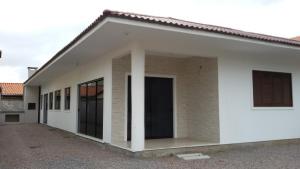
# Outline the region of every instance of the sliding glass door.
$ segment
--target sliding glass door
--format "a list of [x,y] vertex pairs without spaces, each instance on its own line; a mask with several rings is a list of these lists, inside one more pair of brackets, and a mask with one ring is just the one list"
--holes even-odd
[[79,99],[78,97],[79,102],[78,107],[79,105],[78,124],[78,131],[83,134],[101,139],[103,138],[103,84],[103,79],[99,79],[92,81],[83,83],[79,85]]

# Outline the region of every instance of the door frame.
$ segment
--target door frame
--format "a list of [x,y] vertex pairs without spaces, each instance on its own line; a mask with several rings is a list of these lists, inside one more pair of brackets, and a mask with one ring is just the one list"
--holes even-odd
[[[164,74],[157,74],[145,73],[145,77],[153,77],[164,78],[168,78],[172,79],[173,83],[173,138],[177,138],[177,104],[176,79],[176,75]],[[124,141],[128,142],[127,138],[128,112],[127,108],[128,102],[128,77],[131,76],[131,73],[127,72],[125,74],[125,83],[124,87],[125,91],[125,95],[124,100],[125,98],[124,115]]]

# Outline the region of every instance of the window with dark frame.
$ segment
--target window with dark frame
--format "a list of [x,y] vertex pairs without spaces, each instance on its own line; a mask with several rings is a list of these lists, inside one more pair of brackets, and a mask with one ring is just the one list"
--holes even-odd
[[71,88],[69,87],[67,88],[65,88],[65,110],[69,110],[70,108],[70,92]]
[[274,72],[264,71],[253,70],[252,74],[253,78],[253,95],[254,107],[292,107],[293,105],[292,90],[292,77],[291,73]]
[[52,110],[53,108],[53,92],[50,92],[49,95],[49,109]]
[[35,110],[36,108],[36,104],[34,103],[28,103],[28,110]]
[[61,90],[56,90],[55,93],[55,109],[58,110],[60,109],[61,99]]
[[103,138],[103,103],[104,79],[102,78],[80,84],[79,85],[79,97],[78,108],[79,112],[78,117],[78,131],[79,133],[94,137],[101,139]]

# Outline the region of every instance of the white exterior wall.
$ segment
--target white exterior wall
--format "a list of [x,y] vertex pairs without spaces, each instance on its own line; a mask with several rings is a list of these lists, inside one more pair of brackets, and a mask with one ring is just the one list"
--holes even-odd
[[[270,56],[234,56],[218,57],[218,63],[219,67],[218,71],[219,77],[219,96],[220,138],[221,144],[262,141],[282,139],[300,138],[300,114],[299,110],[300,102],[300,74],[299,59],[285,56],[275,58]],[[293,99],[294,108],[253,108],[252,77],[252,69],[260,70],[275,71],[292,73]]]
[[[41,86],[41,94],[44,96],[47,92],[48,96],[48,102],[49,100],[49,93],[53,91],[53,98],[54,96],[54,91],[61,90],[61,110],[54,110],[54,100],[53,103],[53,109],[51,110],[48,109],[48,125],[55,127],[75,133],[77,133],[77,118],[78,110],[77,112],[78,106],[78,84],[100,78],[104,77],[104,81],[109,78],[105,78],[105,69],[107,68],[107,64],[108,60],[103,57],[99,57],[92,60],[85,64],[75,67],[68,72],[63,73],[53,80],[52,80]],[[71,97],[70,110],[64,110],[64,89],[71,86]],[[43,107],[40,114],[40,121],[43,122]],[[108,92],[106,90],[107,86],[104,86],[104,92]],[[48,106],[49,108],[49,101]],[[43,101],[44,102],[44,97]]]
[[[219,104],[220,144],[262,141],[281,139],[300,138],[300,125],[299,121],[300,117],[299,109],[300,103],[300,95],[296,95],[300,92],[300,70],[298,66],[299,59],[287,57],[283,56],[279,58],[264,56],[243,56],[240,54],[237,56],[221,56],[217,58],[218,66],[218,86]],[[85,64],[75,67],[68,72],[63,73],[59,75],[54,79],[42,85],[42,94],[48,93],[60,89],[61,91],[61,110],[48,110],[48,125],[76,133],[77,131],[77,85],[80,83],[104,77],[104,82],[111,73],[107,71],[107,60],[103,57],[99,57]],[[261,70],[287,72],[292,73],[293,81],[293,98],[294,108],[271,108],[261,109],[253,108],[252,93],[252,69]],[[112,76],[113,82],[111,87],[113,91],[112,102],[106,100],[104,104],[113,104],[112,111],[112,128],[113,142],[124,140],[125,129],[124,110],[125,107],[124,96],[125,83],[118,84],[117,76]],[[185,102],[184,98],[177,97],[177,137],[187,137],[193,134],[193,130],[188,131],[194,126],[188,126],[188,120],[194,118],[188,118],[187,113],[180,113],[181,109],[178,105]],[[151,69],[150,62],[147,62],[146,56],[146,74],[161,74],[174,75],[174,72],[185,73],[185,71],[181,71],[182,65],[180,64],[169,70]],[[71,110],[64,111],[64,88],[71,87]],[[118,80],[125,82],[125,74],[130,67],[126,66],[116,73],[122,77]],[[218,132],[214,132],[214,140],[218,140]],[[177,82],[187,82],[186,80],[180,81],[179,74],[176,78]],[[40,121],[43,122],[43,108],[40,115]],[[218,108],[214,109],[213,108],[205,111],[211,111],[218,112]],[[185,110],[188,104],[186,102],[182,110]],[[105,85],[104,91],[107,92],[106,88],[110,85]],[[130,62],[125,59],[125,65]],[[165,62],[160,64],[169,63],[170,59]],[[119,93],[122,97],[116,97]],[[212,122],[218,122],[217,118]],[[166,68],[166,66],[162,66],[159,68]],[[201,115],[199,118],[206,117]],[[216,126],[213,130],[218,129]]]

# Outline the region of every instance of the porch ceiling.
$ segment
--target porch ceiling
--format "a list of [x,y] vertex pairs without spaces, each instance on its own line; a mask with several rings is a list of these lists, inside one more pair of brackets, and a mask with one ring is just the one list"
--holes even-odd
[[234,37],[213,33],[191,30],[187,30],[180,28],[176,28],[154,24],[115,18],[106,18],[103,22],[96,27],[74,45],[51,62],[42,70],[26,82],[26,85],[40,85],[54,78],[62,72],[71,71],[79,65],[88,63],[88,62],[97,57],[101,57],[106,54],[127,46],[132,42],[136,42],[140,43],[148,53],[163,53],[167,55],[178,56],[198,56],[213,57],[230,55],[239,53],[242,56],[264,55],[273,56],[300,56],[300,48],[290,46],[286,45],[276,44]]

